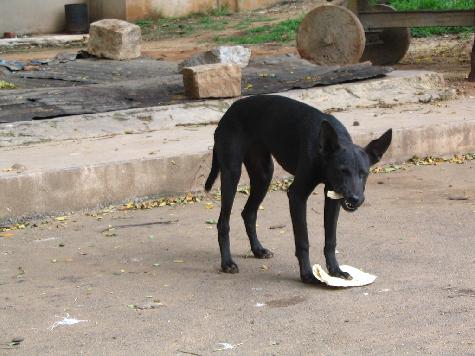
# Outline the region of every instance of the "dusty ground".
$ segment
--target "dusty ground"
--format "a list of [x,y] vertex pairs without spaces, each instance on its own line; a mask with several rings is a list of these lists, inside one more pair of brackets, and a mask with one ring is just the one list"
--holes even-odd
[[[166,60],[179,61],[196,53],[216,46],[215,38],[231,35],[239,35],[246,29],[275,23],[279,21],[301,17],[317,5],[327,1],[321,0],[299,0],[295,1],[283,2],[270,8],[266,9],[220,16],[209,16],[209,22],[202,26],[203,17],[192,17],[164,23],[151,31],[144,30],[143,56]],[[446,35],[426,38],[413,38],[408,53],[399,64],[394,67],[401,69],[424,69],[443,73],[448,81],[449,85],[456,88],[462,93],[469,95],[475,95],[475,83],[467,83],[465,79],[470,71],[470,53],[473,42],[473,35]],[[77,51],[78,48],[47,49],[43,48],[30,48],[8,53],[1,53],[0,58],[9,59],[27,60],[35,58],[52,58],[60,51]],[[254,45],[249,45],[253,52],[253,56],[272,55],[291,53],[297,54],[294,42],[284,43],[273,43]],[[191,26],[192,30],[186,30],[187,26]]]
[[[232,219],[232,250],[241,270],[237,276],[218,273],[219,257],[215,227],[205,221],[217,218],[218,208],[207,209],[207,202],[149,210],[116,212],[95,217],[76,214],[36,227],[0,235],[0,353],[16,355],[116,354],[211,355],[226,342],[237,347],[222,354],[266,355],[407,354],[469,355],[474,353],[475,319],[474,235],[475,227],[475,160],[462,165],[444,164],[440,166],[416,167],[394,173],[371,175],[367,189],[367,204],[354,214],[341,213],[339,232],[339,260],[379,275],[376,283],[366,287],[343,290],[334,290],[304,285],[299,281],[286,196],[283,192],[270,192],[260,212],[259,231],[264,245],[272,249],[276,256],[269,260],[246,258],[249,248],[239,213],[245,201],[245,194],[238,194]],[[308,214],[311,236],[311,256],[314,263],[323,263],[321,190],[311,197]],[[51,327],[67,315],[85,321],[74,325]],[[143,224],[107,231],[108,226]],[[25,339],[17,346],[9,346],[13,338]],[[172,221],[169,225],[145,224],[158,221]]]

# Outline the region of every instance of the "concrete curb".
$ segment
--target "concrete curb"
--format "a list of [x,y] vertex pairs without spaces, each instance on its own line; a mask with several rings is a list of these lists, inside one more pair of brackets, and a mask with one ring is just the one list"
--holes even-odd
[[[1,179],[0,201],[4,207],[0,219],[6,219],[19,216],[31,216],[105,206],[110,203],[132,199],[136,197],[164,196],[192,191],[200,191],[209,172],[211,152],[207,150],[184,156],[152,159],[142,159],[66,169],[24,174]],[[392,162],[405,160],[415,156],[437,155],[441,156],[475,151],[475,121],[462,124],[395,130],[393,143],[383,162]],[[363,145],[378,136],[381,132],[354,135],[355,142]],[[290,175],[278,167],[273,178],[287,177]],[[244,176],[242,183],[247,182]],[[218,182],[214,188],[220,187]]]

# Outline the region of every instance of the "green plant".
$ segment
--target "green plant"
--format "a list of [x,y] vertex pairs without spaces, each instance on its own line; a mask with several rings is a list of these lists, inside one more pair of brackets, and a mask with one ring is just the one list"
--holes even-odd
[[231,15],[231,12],[228,5],[222,5],[224,6],[220,6],[216,9],[211,9],[213,10],[209,11],[209,15],[216,17],[229,16]]
[[0,89],[16,89],[16,88],[15,84],[11,83],[6,81],[0,80]]
[[143,29],[147,29],[152,27],[154,25],[154,21],[150,19],[145,19],[141,20],[138,20],[134,23]]

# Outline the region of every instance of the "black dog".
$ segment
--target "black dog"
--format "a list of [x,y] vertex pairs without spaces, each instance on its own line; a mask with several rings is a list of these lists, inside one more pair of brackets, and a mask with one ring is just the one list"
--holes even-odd
[[[391,143],[392,135],[391,128],[378,139],[371,141],[364,149],[354,145],[350,136],[345,128],[335,117],[325,114],[310,106],[288,98],[272,95],[261,95],[246,98],[236,101],[223,116],[214,134],[215,144],[213,150],[212,168],[205,185],[205,191],[210,190],[220,171],[221,175],[221,210],[217,227],[222,271],[229,273],[238,273],[238,267],[231,258],[229,238],[229,219],[243,163],[248,171],[251,189],[249,198],[242,212],[245,226],[254,256],[258,258],[270,258],[274,254],[261,245],[256,234],[256,221],[258,208],[266,194],[273,175],[272,155],[282,167],[295,177],[288,191],[290,210],[294,233],[296,252],[300,267],[300,276],[304,283],[320,283],[313,275],[309,257],[309,247],[306,217],[306,203],[309,196],[319,183],[325,183],[325,198],[324,217],[325,239],[324,253],[328,270],[332,276],[347,278],[352,278],[340,269],[335,255],[337,222],[341,205],[346,211],[353,212],[363,203],[365,186],[370,166],[379,161]],[[334,191],[342,195],[342,199],[337,200],[327,197],[327,191]]]

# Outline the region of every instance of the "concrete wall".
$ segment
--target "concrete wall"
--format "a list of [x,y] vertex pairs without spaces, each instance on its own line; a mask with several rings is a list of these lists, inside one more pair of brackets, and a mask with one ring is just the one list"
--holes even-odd
[[[106,18],[123,19],[125,20],[127,17],[126,12],[127,0],[88,0],[89,13],[91,22]],[[135,0],[132,2],[140,2],[143,0]]]
[[[149,16],[150,13],[162,17],[177,17],[184,16],[191,13],[202,12],[208,11],[216,7],[216,0],[144,0],[143,2],[148,4],[144,7],[149,11],[149,15],[145,13],[141,14],[137,13],[133,14],[135,18],[143,18]],[[135,2],[132,0],[128,0],[128,8]]]
[[232,11],[243,11],[266,7],[278,2],[278,0],[126,0],[126,11],[127,15],[126,19],[130,21],[146,18],[161,17],[178,17],[187,15],[191,13],[206,12],[221,6],[226,6]]
[[235,0],[236,4],[235,11],[246,11],[270,6],[279,2],[280,1],[274,0]]
[[63,32],[65,28],[65,16],[64,5],[75,3],[85,3],[89,0],[0,0],[0,38],[4,32],[15,32],[19,34],[40,33],[54,33]]
[[198,12],[205,12],[225,5],[232,11],[245,11],[268,6],[278,2],[278,0],[0,0],[0,37],[5,32],[14,32],[21,34],[60,33],[65,31],[65,20],[64,5],[75,3],[88,3],[91,22],[105,18],[114,18],[132,21],[145,18],[164,17],[178,17]]

